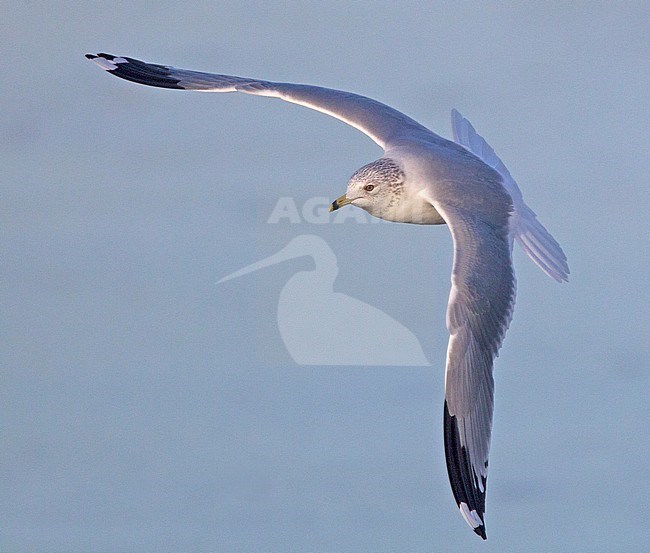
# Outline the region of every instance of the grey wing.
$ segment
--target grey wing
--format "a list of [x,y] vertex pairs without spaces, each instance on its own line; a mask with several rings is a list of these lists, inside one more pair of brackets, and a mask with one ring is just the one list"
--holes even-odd
[[289,102],[305,106],[332,116],[363,132],[384,149],[389,142],[405,136],[410,137],[421,135],[431,136],[432,132],[400,112],[375,100],[348,92],[308,85],[273,82],[233,76],[192,71],[161,65],[148,63],[128,57],[122,57],[102,53],[85,55],[108,72],[118,77],[138,83],[156,87],[209,92],[232,92],[237,91],[249,94],[279,98]]
[[444,437],[447,468],[454,497],[463,517],[478,535],[486,539],[484,518],[486,485],[492,421],[494,384],[492,372],[493,364],[512,316],[516,285],[508,236],[508,222],[511,206],[510,201],[506,194],[501,194],[499,204],[494,206],[489,219],[462,208],[432,202],[450,228],[454,243],[454,258],[451,290],[447,313],[447,324],[450,334],[447,356],[444,416]]

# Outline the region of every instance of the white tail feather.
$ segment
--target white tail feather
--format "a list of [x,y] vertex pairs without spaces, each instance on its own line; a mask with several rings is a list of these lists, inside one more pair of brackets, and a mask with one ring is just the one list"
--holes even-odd
[[452,110],[452,125],[454,140],[478,157],[488,165],[496,170],[502,177],[504,186],[512,198],[514,210],[510,226],[511,238],[517,242],[531,259],[549,276],[559,282],[568,281],[569,269],[566,257],[560,246],[547,230],[537,219],[534,211],[525,204],[520,189],[501,160],[490,146],[476,131],[469,121],[456,110]]

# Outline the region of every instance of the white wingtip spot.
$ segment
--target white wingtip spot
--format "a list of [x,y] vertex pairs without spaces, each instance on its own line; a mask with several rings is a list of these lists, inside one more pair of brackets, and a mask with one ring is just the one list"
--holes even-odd
[[103,69],[109,71],[115,70],[117,68],[117,64],[128,63],[128,60],[120,57],[116,57],[112,60],[107,59],[102,56],[97,56],[92,58],[92,61],[99,65]]
[[459,506],[461,514],[465,520],[472,528],[476,528],[484,524],[480,518],[476,510],[470,511],[468,505],[462,501]]
[[117,66],[114,62],[102,57],[96,57],[91,60],[94,62],[98,65],[103,69],[108,71],[113,70],[117,68]]

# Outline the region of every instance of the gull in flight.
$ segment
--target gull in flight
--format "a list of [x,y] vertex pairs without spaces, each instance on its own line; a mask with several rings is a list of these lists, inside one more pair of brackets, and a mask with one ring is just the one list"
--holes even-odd
[[453,237],[454,253],[446,321],[450,334],[446,362],[444,416],[444,440],[447,468],[453,495],[463,517],[476,534],[486,540],[484,515],[493,406],[493,363],[512,317],[516,284],[512,260],[512,248],[515,241],[546,274],[559,282],[568,280],[569,268],[563,250],[524,202],[519,187],[495,152],[459,112],[452,110],[453,142],[439,136],[404,114],[375,100],[348,92],[308,85],[283,83],[187,70],[102,53],[85,55],[112,75],[141,84],[164,88],[210,92],[236,92],[278,98],[331,115],[366,134],[384,150],[383,156],[357,170],[349,180],[346,193],[332,203],[331,211],[351,203],[374,216],[391,221],[420,224],[447,224]]

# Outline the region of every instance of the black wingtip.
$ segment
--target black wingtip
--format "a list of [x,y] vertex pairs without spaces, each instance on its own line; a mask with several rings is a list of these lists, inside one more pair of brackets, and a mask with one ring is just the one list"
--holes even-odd
[[449,413],[447,402],[445,400],[444,409],[444,436],[445,454],[448,474],[454,498],[460,510],[463,517],[477,535],[483,539],[487,539],[484,522],[486,478],[482,478],[481,484],[482,492],[480,488],[465,447],[462,445],[459,433],[457,419]]
[[178,89],[185,89],[179,85],[180,79],[173,77],[172,72],[173,68],[161,65],[147,63],[133,58],[116,56],[105,53],[100,53],[96,54],[86,54],[86,58],[95,62],[103,69],[111,74],[123,79],[145,85],[163,88]]

